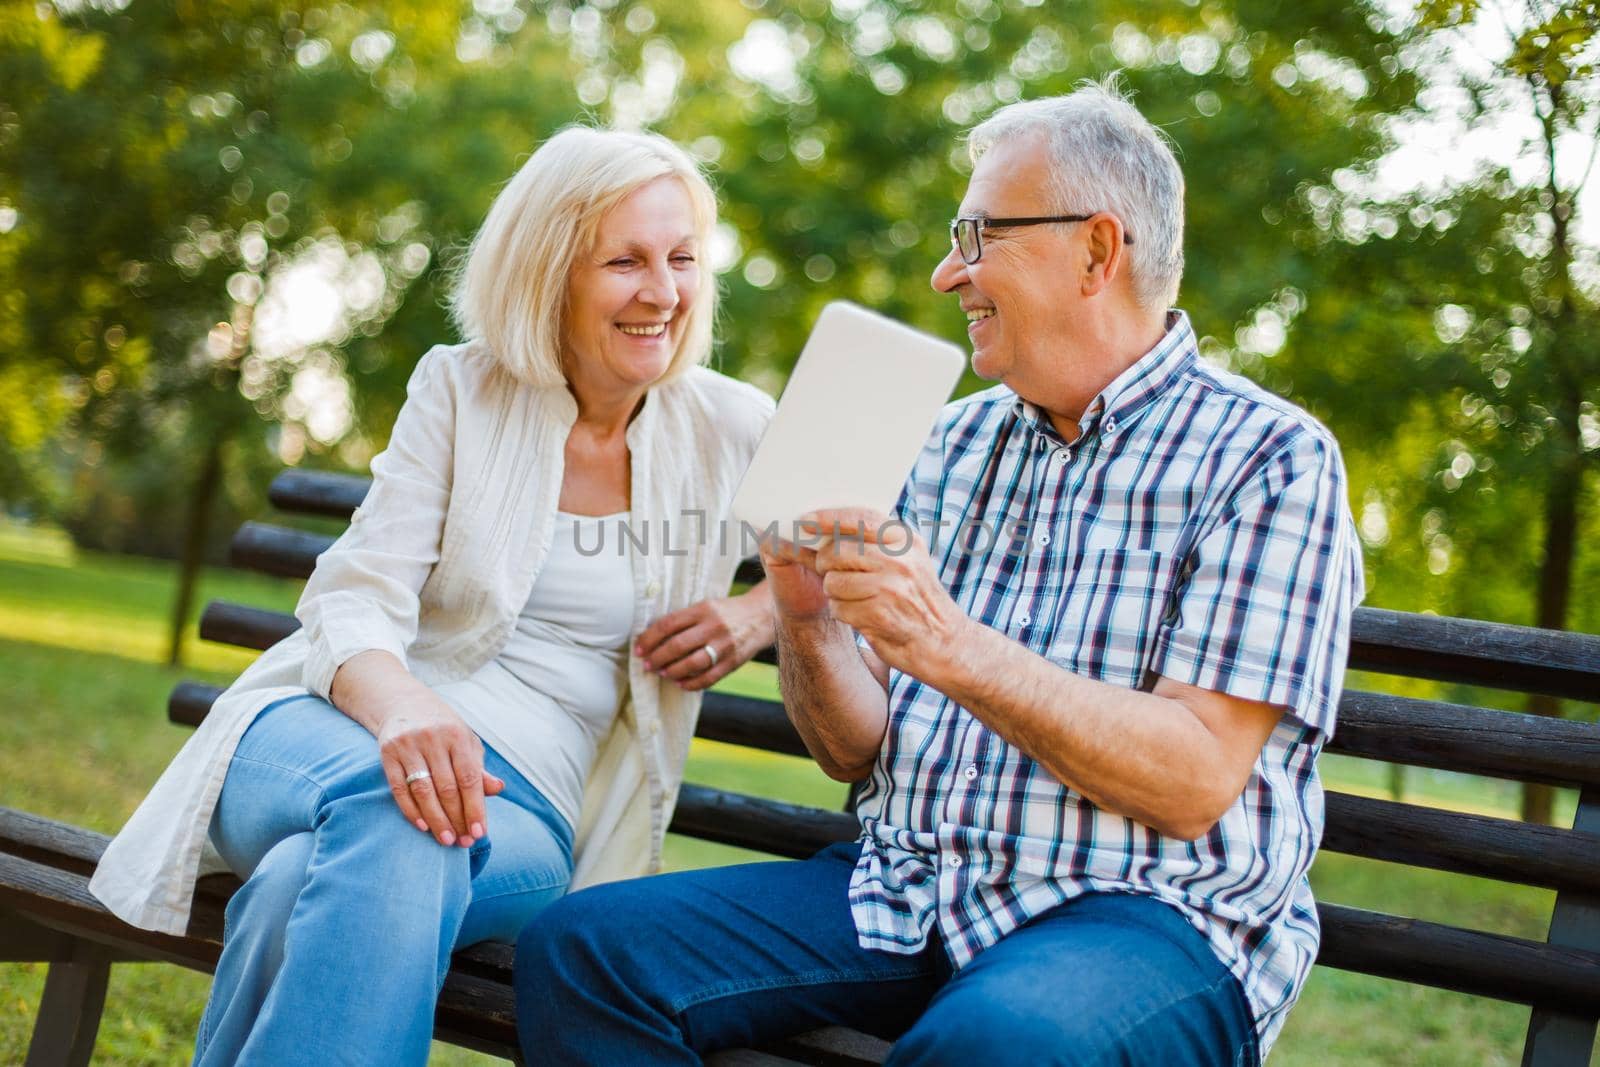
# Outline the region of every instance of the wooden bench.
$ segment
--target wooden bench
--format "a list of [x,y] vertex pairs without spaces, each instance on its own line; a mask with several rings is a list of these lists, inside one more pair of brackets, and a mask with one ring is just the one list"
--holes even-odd
[[[1579,787],[1579,802],[1573,828],[1548,827],[1333,792],[1327,794],[1324,850],[1549,888],[1557,892],[1547,941],[1540,942],[1319,902],[1324,939],[1318,964],[1531,1006],[1524,1064],[1588,1065],[1600,1016],[1600,725],[1351,690],[1345,694],[1330,751],[1396,764]],[[0,808],[0,959],[50,964],[27,1064],[86,1064],[93,1045],[112,963],[160,960],[210,972],[218,956],[224,904],[239,883],[226,875],[202,880],[187,937],[170,937],[133,929],[111,916],[87,892],[87,879],[106,844],[105,836],[22,812]],[[1351,667],[1366,671],[1600,702],[1600,637],[1362,608],[1354,618]],[[788,857],[802,857],[857,832],[852,816],[686,783],[672,823],[673,832]],[[438,1038],[515,1059],[510,947],[484,944],[458,953],[438,1004]],[[705,699],[698,736],[803,757],[806,751],[778,703],[712,692]],[[835,1028],[797,1037],[763,1050],[720,1054],[719,1064],[879,1063],[889,1046],[865,1035]],[[232,543],[235,564],[271,574],[304,578],[329,537],[249,522]],[[364,478],[290,471],[273,482],[271,501],[287,513],[347,518],[368,488]],[[213,602],[201,618],[203,638],[263,650],[297,627],[293,616],[241,605]],[[202,720],[219,690],[182,682],[169,697],[170,721],[191,726]],[[747,565],[740,578],[751,581],[759,572]]]

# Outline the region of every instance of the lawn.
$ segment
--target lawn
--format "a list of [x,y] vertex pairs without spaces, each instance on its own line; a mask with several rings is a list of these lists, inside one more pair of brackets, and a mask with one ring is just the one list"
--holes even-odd
[[[165,722],[165,693],[182,677],[225,683],[250,656],[189,637],[185,669],[164,666],[165,613],[173,592],[173,568],[166,563],[77,552],[62,535],[0,523],[0,668],[10,709],[0,720],[0,803],[113,833],[184,739],[185,731]],[[1273,1056],[1274,1065],[1516,1063],[1529,1012],[1516,1006],[1317,968]],[[1544,936],[1552,896],[1544,891],[1324,854],[1312,873],[1319,898],[1527,937]],[[108,1065],[185,1063],[209,979],[168,964],[116,966],[93,1062]],[[842,804],[843,790],[805,761],[696,741],[689,779],[831,808]],[[44,966],[0,963],[0,1063],[22,1062],[44,977]],[[1503,783],[1412,770],[1406,781],[1406,799],[1458,809],[1510,815],[1516,793]],[[298,584],[218,570],[205,574],[198,601],[223,598],[288,609]],[[1377,794],[1389,788],[1387,771],[1354,760],[1329,757],[1323,767],[1330,787]],[[667,855],[670,866],[688,868],[754,857],[734,849],[672,837]],[[771,670],[750,666],[727,682],[743,692],[771,693]],[[436,1064],[484,1064],[500,1061],[436,1044]]]

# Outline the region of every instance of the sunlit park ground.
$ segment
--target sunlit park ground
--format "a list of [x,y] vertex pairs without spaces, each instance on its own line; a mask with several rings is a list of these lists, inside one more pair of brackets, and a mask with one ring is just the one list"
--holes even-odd
[[[116,830],[187,734],[165,720],[165,697],[173,682],[186,677],[224,683],[248,661],[249,655],[190,639],[183,670],[164,667],[165,613],[172,597],[174,569],[166,563],[76,551],[62,534],[0,522],[0,673],[7,706],[0,718],[0,803],[107,832]],[[1508,1064],[1517,1062],[1528,1014],[1524,1008],[1317,968],[1273,1058],[1273,1064]],[[1533,938],[1544,936],[1552,896],[1547,892],[1324,854],[1312,874],[1322,899]],[[115,967],[94,1061],[106,1065],[185,1063],[209,978],[162,963]],[[842,789],[803,761],[697,741],[688,776],[692,780],[834,808],[843,801]],[[46,971],[42,965],[0,964],[0,1063],[22,1062]],[[1406,781],[1406,800],[1505,815],[1515,811],[1515,794],[1504,784],[1412,770]],[[293,605],[298,585],[218,570],[205,573],[199,603],[218,597],[285,609]],[[1330,787],[1377,794],[1390,788],[1386,770],[1331,756],[1323,762]],[[734,850],[674,837],[667,860],[678,869],[759,857]],[[771,693],[770,671],[751,667],[729,680],[745,692]],[[435,1064],[488,1064],[487,1057],[436,1044]],[[1571,799],[1563,797],[1562,816],[1570,819]]]

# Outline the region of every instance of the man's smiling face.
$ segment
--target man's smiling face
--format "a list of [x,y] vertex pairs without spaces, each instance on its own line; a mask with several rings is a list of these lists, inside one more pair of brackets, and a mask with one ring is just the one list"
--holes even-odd
[[[1083,299],[1074,282],[1085,262],[1079,225],[1052,224],[1008,229],[986,228],[982,235],[982,257],[969,266],[954,247],[935,270],[931,280],[935,290],[957,293],[968,316],[973,370],[982,378],[1004,382],[1020,392],[1018,379],[1045,371],[1047,357],[1058,366],[1064,344],[1071,345],[1075,312]],[[1021,136],[996,143],[976,164],[958,214],[994,217],[1023,217],[1055,214],[1062,209],[1052,201],[1047,150],[1041,136]]]

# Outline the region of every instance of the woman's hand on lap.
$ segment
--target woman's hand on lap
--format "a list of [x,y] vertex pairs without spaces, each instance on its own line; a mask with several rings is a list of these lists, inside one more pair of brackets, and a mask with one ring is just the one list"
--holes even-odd
[[[431,833],[441,844],[469,846],[487,832],[485,795],[495,795],[505,786],[502,780],[485,772],[483,743],[453,708],[419,682],[420,693],[398,705],[386,716],[377,736],[383,767],[396,801],[407,820]],[[408,782],[406,777],[423,769],[429,776]]]
[[[469,846],[487,832],[485,797],[500,793],[505,781],[485,772],[483,743],[457,712],[430,688],[415,679],[398,659],[382,651],[367,651],[349,659],[335,676],[331,694],[335,705],[374,734],[390,790],[405,818],[420,830],[430,832],[441,844]],[[425,776],[406,782],[416,772],[426,772]]]

